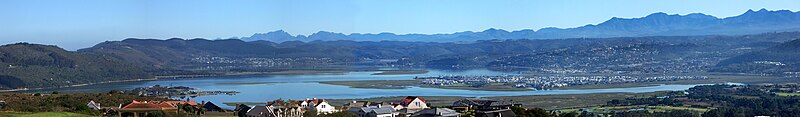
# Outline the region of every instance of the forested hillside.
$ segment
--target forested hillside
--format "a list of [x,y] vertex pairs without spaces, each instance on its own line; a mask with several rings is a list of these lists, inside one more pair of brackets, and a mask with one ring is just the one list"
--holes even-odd
[[145,69],[139,67],[135,67],[130,63],[115,58],[85,53],[79,53],[67,51],[55,46],[22,43],[14,44],[0,46],[0,89],[27,87],[48,87],[72,85],[88,83],[94,83],[104,81],[123,80],[141,78],[151,78],[152,76],[145,73]]
[[730,58],[722,61],[718,64],[719,68],[714,71],[731,72],[737,72],[760,73],[774,73],[783,74],[788,72],[790,74],[797,74],[791,72],[800,72],[800,37],[797,37],[798,39],[786,42],[776,46],[760,51],[748,53]]

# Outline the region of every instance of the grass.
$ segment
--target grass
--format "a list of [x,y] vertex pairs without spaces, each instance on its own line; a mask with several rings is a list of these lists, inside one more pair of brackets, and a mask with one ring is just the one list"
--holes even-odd
[[781,93],[775,93],[779,96],[800,96],[800,93],[785,93],[779,92]]
[[704,108],[700,108],[684,107],[667,106],[649,106],[647,107],[656,109],[671,110],[685,110],[697,112],[705,112],[709,110],[709,109]]
[[0,112],[0,117],[93,117],[93,116],[81,114],[66,112],[44,112],[32,113],[14,112]]
[[622,99],[634,97],[648,97],[658,95],[666,95],[667,92],[661,91],[659,92],[635,93],[602,93],[580,94],[568,94],[546,95],[522,96],[510,96],[490,97],[486,97],[487,99],[498,100],[509,100],[514,102],[519,103],[526,107],[531,107],[549,109],[565,109],[598,106],[605,104],[609,101],[616,99]]

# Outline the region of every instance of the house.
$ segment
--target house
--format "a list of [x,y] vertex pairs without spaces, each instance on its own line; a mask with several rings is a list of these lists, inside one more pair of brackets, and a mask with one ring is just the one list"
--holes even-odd
[[255,106],[247,111],[245,114],[246,117],[281,117],[283,116],[281,110],[278,108],[271,107],[267,106]]
[[326,101],[322,99],[317,99],[315,98],[311,100],[307,99],[302,102],[300,102],[300,107],[305,109],[306,110],[313,110],[317,112],[319,114],[323,114],[336,112],[336,108],[332,106]]
[[351,102],[350,102],[342,106],[345,107],[347,109],[351,108],[366,107],[371,103],[368,101],[353,101]]
[[266,106],[269,106],[279,108],[283,108],[284,106],[285,105],[281,102],[268,102],[267,101]]
[[454,110],[449,109],[445,108],[426,108],[411,115],[410,117],[456,117],[460,116],[460,113],[459,113]]
[[500,109],[500,110],[482,111],[476,111],[475,113],[475,117],[516,117],[516,114],[510,109]]
[[404,108],[402,109],[401,109],[397,111],[400,115],[400,116],[404,117],[408,117],[414,114],[415,113],[420,111],[424,109],[412,109]]
[[397,110],[401,110],[404,109],[404,106],[398,103],[390,103],[391,107],[394,108],[397,112]]
[[92,99],[87,105],[89,108],[96,110],[100,110],[101,108],[99,104],[94,102]]
[[146,116],[151,115],[151,113],[158,113],[163,112],[167,114],[176,114],[178,110],[178,108],[174,105],[170,103],[162,101],[144,101],[142,102],[134,100],[132,102],[124,106],[119,107],[118,112],[119,116],[135,116],[133,117]]
[[400,103],[404,108],[411,109],[420,109],[429,108],[428,106],[425,102],[424,98],[419,97],[415,96],[410,96],[403,98]]
[[197,107],[199,104],[197,102],[190,100],[186,100],[188,101],[166,101],[164,102],[170,103],[177,106],[185,105]]
[[353,107],[349,109],[347,111],[355,114],[361,117],[395,117],[399,115],[399,112],[395,112],[394,108],[388,106],[380,107],[374,106],[371,106],[367,107],[363,107],[357,108],[359,107]]
[[239,104],[234,110],[234,115],[240,117],[246,117],[246,113],[252,108],[248,106],[243,104]]
[[471,99],[464,99],[454,102],[450,107],[460,112],[462,111],[471,110],[482,111],[480,110],[487,111],[506,109],[510,109],[513,106],[521,106],[521,104],[513,104],[509,101],[497,101],[491,100]]
[[508,101],[480,100],[482,99],[464,99],[454,102],[450,107],[459,112],[474,111],[476,117],[500,117],[498,116],[507,117],[511,117],[516,116],[511,109],[512,106],[521,106],[521,104],[513,104]]
[[209,101],[210,102],[205,102],[207,103],[203,104],[202,108],[206,110],[204,111],[212,111],[221,112],[225,112],[225,110],[220,107]]

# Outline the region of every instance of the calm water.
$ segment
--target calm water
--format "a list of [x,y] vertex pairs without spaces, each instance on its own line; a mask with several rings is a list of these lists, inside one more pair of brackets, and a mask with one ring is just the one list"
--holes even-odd
[[[430,70],[430,72],[425,74],[403,75],[370,75],[377,72],[353,72],[335,75],[285,75],[263,76],[241,77],[220,77],[195,79],[163,80],[132,82],[103,84],[41,91],[42,92],[58,91],[63,92],[103,92],[111,90],[130,89],[138,87],[143,87],[155,85],[170,86],[185,86],[197,88],[201,90],[213,91],[217,90],[228,91],[238,91],[242,93],[235,95],[225,95],[203,96],[197,97],[193,100],[200,100],[211,101],[216,103],[227,102],[260,102],[278,99],[300,99],[313,98],[336,99],[361,98],[392,96],[464,96],[475,97],[498,96],[533,95],[558,94],[575,94],[590,93],[613,92],[648,92],[670,90],[684,90],[696,85],[665,85],[645,87],[600,89],[572,90],[512,91],[478,91],[414,87],[403,89],[371,89],[351,88],[347,86],[330,85],[317,83],[320,81],[342,81],[365,80],[405,80],[412,79],[416,76],[462,75],[507,75],[515,73],[508,73],[485,70],[452,71]],[[228,82],[285,82],[287,83],[265,84],[218,84]]]

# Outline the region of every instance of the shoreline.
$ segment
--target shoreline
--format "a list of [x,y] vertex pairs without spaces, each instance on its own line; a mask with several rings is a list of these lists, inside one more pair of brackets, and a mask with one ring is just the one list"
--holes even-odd
[[[148,81],[158,80],[165,79],[191,79],[198,78],[221,77],[237,77],[258,76],[281,75],[328,75],[341,73],[358,72],[375,72],[398,71],[409,71],[407,70],[304,70],[284,70],[272,72],[228,72],[222,73],[218,75],[181,75],[159,76],[155,76],[151,78],[142,78],[136,79],[118,80],[106,81],[90,83],[86,83],[69,85],[62,86],[48,87],[26,88],[16,89],[0,90],[0,92],[9,92],[28,91],[41,90],[54,89],[76,87],[94,85],[99,84],[116,83],[125,82]],[[425,73],[429,72],[426,70],[421,70]],[[402,75],[408,75],[407,73]],[[400,75],[399,73],[395,75]]]
[[[716,75],[710,75],[708,79],[696,80],[684,80],[668,81],[646,82],[624,83],[602,84],[574,85],[563,87],[557,87],[546,89],[547,90],[570,90],[593,89],[622,88],[626,88],[643,87],[663,85],[679,85],[702,84],[706,84],[727,83],[731,82],[748,84],[771,83],[800,82],[800,79],[789,79],[778,76],[754,76],[734,75],[726,74],[722,75],[718,74]],[[526,88],[502,87],[491,87],[477,88],[465,86],[442,86],[421,84],[420,80],[413,79],[411,80],[375,80],[353,81],[327,81],[319,82],[320,84],[324,84],[346,86],[353,88],[376,89],[404,89],[410,87],[436,88],[443,89],[455,89],[462,90],[485,91],[533,91],[532,89]]]

